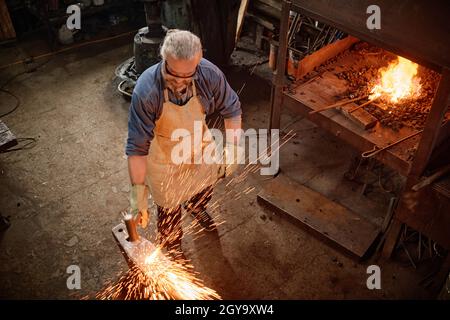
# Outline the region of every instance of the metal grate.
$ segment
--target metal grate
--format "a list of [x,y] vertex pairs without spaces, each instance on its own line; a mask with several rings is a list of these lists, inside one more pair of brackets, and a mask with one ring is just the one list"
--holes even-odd
[[4,122],[0,120],[0,152],[2,152],[18,144],[17,140],[15,136],[9,129]]

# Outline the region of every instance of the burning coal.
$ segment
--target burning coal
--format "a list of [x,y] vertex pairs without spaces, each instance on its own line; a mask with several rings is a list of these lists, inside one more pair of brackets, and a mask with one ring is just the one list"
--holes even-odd
[[385,68],[380,69],[379,74],[379,79],[370,91],[369,100],[381,99],[393,103],[399,103],[401,100],[409,98],[415,98],[419,97],[421,89],[420,78],[416,76],[418,71],[418,65],[404,58],[399,56],[396,61],[392,62]]

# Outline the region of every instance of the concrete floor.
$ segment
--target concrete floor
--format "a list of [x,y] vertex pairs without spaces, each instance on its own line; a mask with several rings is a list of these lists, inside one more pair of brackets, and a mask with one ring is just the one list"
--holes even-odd
[[[117,279],[118,274],[126,270],[127,266],[111,235],[111,228],[120,222],[120,211],[128,207],[129,184],[124,146],[127,133],[127,115],[129,103],[115,91],[114,68],[133,53],[131,44],[106,50],[93,47],[57,56],[35,72],[18,77],[6,87],[21,98],[21,106],[16,112],[2,119],[18,137],[35,137],[38,141],[33,149],[0,155],[0,212],[11,219],[11,227],[0,235],[0,298],[19,298],[61,299],[94,296],[108,281]],[[193,235],[186,235],[182,243],[186,254],[207,285],[215,289],[223,298],[246,299],[369,299],[429,298],[430,294],[418,285],[419,277],[411,267],[392,262],[382,263],[382,290],[368,290],[366,286],[366,266],[376,263],[373,258],[360,263],[332,248],[301,229],[256,203],[256,194],[269,179],[255,173],[239,187],[255,186],[255,190],[237,200],[222,198],[227,188],[221,184],[213,195],[222,205],[211,214],[224,222],[217,232],[194,239]],[[369,218],[378,224],[385,213],[383,196],[362,202],[342,188],[342,175],[355,152],[304,119],[292,123],[293,116],[286,112],[281,122],[290,126],[298,135],[281,150],[281,168],[299,181],[349,206],[371,208]],[[269,115],[269,84],[255,75],[232,69],[227,73],[232,86],[237,91],[246,82],[242,95],[245,128],[267,128]],[[81,290],[68,290],[66,285],[68,265],[78,265],[81,270]],[[15,101],[1,93],[0,110],[7,110]],[[10,68],[1,72],[1,84],[18,70]],[[320,157],[333,147],[339,157]],[[0,51],[1,56],[14,56],[14,49]],[[146,234],[154,233],[154,218]]]

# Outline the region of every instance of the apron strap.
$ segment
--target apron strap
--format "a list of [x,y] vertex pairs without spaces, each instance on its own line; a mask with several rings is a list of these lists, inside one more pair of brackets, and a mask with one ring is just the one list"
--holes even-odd
[[169,102],[168,91],[166,87],[164,90],[164,102]]
[[192,86],[193,92],[193,96],[197,96],[196,86],[195,83],[194,79],[192,79]]

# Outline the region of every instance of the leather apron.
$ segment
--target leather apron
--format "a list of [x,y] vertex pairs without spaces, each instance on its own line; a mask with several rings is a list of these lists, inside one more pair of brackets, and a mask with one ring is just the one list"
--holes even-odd
[[[196,90],[195,83],[192,79],[192,87],[193,95],[184,106],[180,106],[169,101],[167,88],[164,89],[164,99],[161,117],[155,122],[154,135],[147,159],[147,182],[155,204],[165,208],[173,208],[191,198],[205,188],[217,182],[219,164],[206,164],[202,161],[196,163],[194,157],[202,156],[206,147],[211,143],[215,145],[205,121],[206,116]],[[179,164],[173,162],[171,156],[173,148],[180,145],[180,140],[172,141],[171,136],[176,129],[184,129],[184,136],[191,145],[191,153],[184,157],[189,160]],[[201,125],[201,133],[197,129],[196,135],[201,134],[200,138],[194,139],[194,124],[197,120],[197,128]]]

